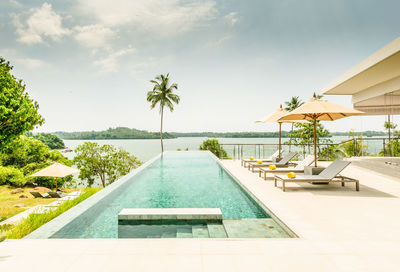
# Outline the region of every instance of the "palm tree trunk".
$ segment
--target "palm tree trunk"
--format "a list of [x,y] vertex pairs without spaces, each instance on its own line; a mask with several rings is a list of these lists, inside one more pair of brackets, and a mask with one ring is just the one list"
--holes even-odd
[[161,106],[161,120],[160,135],[161,145],[161,149],[162,153],[161,151],[162,154],[164,150],[163,143],[163,137],[162,133],[163,127],[163,106]]

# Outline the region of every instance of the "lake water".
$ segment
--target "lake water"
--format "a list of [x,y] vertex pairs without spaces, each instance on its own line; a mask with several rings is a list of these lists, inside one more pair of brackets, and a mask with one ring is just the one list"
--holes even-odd
[[[141,161],[146,161],[160,153],[161,148],[159,139],[151,139],[141,140],[133,139],[131,140],[92,140],[92,142],[96,142],[101,145],[106,144],[111,144],[117,147],[120,147],[134,155]],[[181,149],[198,150],[202,142],[208,138],[205,137],[181,137],[183,138],[169,139],[164,140],[164,149],[174,151]],[[237,143],[244,144],[278,144],[278,138],[218,138],[219,142],[223,144]],[[382,141],[366,141],[368,148],[368,152],[372,154],[377,154],[382,148]],[[64,140],[67,147],[74,150],[79,145],[89,140]],[[271,154],[277,149],[273,146],[266,146],[264,153],[265,157]],[[346,136],[335,136],[330,139],[336,143],[349,138]],[[254,151],[254,146],[249,146],[246,150],[246,155],[253,155]],[[74,158],[74,152],[64,153],[63,154],[70,158]],[[231,156],[232,148],[226,147],[227,151]],[[287,138],[283,138],[282,143],[288,140]]]

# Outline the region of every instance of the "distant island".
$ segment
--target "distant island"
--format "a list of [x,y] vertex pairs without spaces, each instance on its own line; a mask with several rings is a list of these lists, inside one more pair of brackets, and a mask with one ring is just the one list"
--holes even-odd
[[[117,127],[102,131],[93,131],[71,132],[62,132],[60,131],[52,133],[65,140],[91,140],[126,139],[159,139],[159,132],[149,132],[145,130],[140,130],[132,128],[122,127]],[[277,132],[223,132],[225,133],[217,132],[167,132],[163,133],[163,139],[171,139],[181,137],[196,137],[219,138],[275,138],[279,136]],[[356,135],[362,135],[366,137],[381,136],[385,136],[387,133],[380,131],[364,131],[362,132],[355,132]],[[347,136],[349,132],[332,132],[330,136]],[[290,131],[282,131],[282,137],[287,138]]]
[[[71,132],[62,132],[60,131],[52,133],[65,140],[93,140],[116,139],[159,139],[160,137],[159,132],[149,132],[145,130],[139,130],[131,128],[123,127],[119,127],[115,128],[109,128],[108,130],[100,131],[93,131]],[[166,139],[176,138],[177,137],[167,133],[163,133],[163,138]]]

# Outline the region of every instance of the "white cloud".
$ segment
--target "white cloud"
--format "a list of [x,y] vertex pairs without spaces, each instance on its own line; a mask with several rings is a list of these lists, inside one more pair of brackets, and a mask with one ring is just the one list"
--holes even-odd
[[202,1],[198,0],[185,1],[179,0],[148,0],[144,1],[122,0],[113,0],[111,5],[109,0],[80,0],[80,8],[86,13],[97,18],[99,23],[108,26],[115,26],[130,25],[134,28],[141,31],[153,33],[160,36],[170,35],[174,33],[179,33],[186,32],[206,21],[214,18],[217,12],[215,2],[211,0]]
[[102,48],[105,49],[110,49],[110,41],[114,36],[114,32],[110,28],[100,25],[88,25],[86,26],[79,26],[74,29],[76,31],[75,38],[79,43],[86,47],[94,49]]
[[45,36],[57,42],[62,36],[68,35],[70,31],[62,26],[62,17],[53,10],[51,4],[45,3],[39,8],[33,8],[29,10],[28,14],[28,18],[20,19],[27,14],[23,13],[17,15],[13,15],[13,21],[16,28],[16,32],[18,36],[19,36],[17,40],[22,43],[30,44],[39,43],[43,43]]
[[232,12],[224,16],[224,18],[229,24],[234,25],[238,23],[239,21],[238,13],[236,12]]
[[21,56],[17,50],[13,48],[7,48],[3,49],[0,49],[0,56],[7,56],[7,60],[11,62],[11,64],[17,68],[22,67],[29,69],[33,69],[40,68],[46,66],[48,66],[48,64],[42,60],[34,58],[24,57],[26,56]]
[[95,65],[99,67],[100,67],[102,73],[110,72],[114,72],[118,70],[118,60],[119,58],[124,56],[135,52],[135,48],[127,47],[129,48],[119,50],[112,53],[100,60],[95,61],[94,64]]
[[9,0],[9,4],[13,7],[19,8],[23,7],[23,5],[17,1],[15,0]]
[[23,66],[29,69],[35,69],[40,68],[46,65],[47,64],[43,61],[39,59],[29,58],[18,58],[14,60],[18,65]]

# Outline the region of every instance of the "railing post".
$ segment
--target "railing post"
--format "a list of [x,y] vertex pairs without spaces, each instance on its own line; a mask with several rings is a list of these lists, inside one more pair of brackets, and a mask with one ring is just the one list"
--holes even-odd
[[385,138],[383,138],[383,157],[387,156],[386,155],[386,153],[385,146],[386,146],[385,142]]

